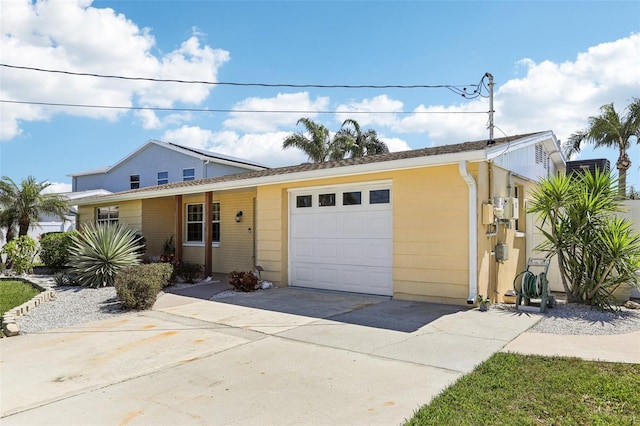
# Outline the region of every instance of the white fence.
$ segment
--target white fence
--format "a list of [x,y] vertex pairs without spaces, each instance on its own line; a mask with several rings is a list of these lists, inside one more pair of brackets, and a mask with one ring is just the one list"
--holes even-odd
[[[627,218],[633,222],[635,231],[640,234],[640,200],[628,200],[624,202],[624,207],[625,211],[622,213],[622,216]],[[631,295],[632,298],[640,298],[640,290],[633,289]]]

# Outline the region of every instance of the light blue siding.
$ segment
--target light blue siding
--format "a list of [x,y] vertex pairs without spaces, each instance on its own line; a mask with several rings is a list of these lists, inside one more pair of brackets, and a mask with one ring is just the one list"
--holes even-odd
[[179,182],[183,180],[183,170],[193,168],[195,172],[195,179],[241,173],[249,170],[236,166],[204,161],[200,158],[155,144],[150,144],[138,152],[105,172],[74,176],[73,192],[95,189],[105,189],[112,192],[118,192],[130,190],[130,175],[139,175],[140,188],[158,185],[158,172],[168,172],[168,183]]

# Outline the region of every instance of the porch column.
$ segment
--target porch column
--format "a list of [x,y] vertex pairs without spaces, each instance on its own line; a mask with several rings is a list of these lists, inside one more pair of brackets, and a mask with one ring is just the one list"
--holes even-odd
[[174,198],[174,218],[175,216],[174,231],[175,251],[174,258],[179,261],[183,260],[182,259],[183,237],[183,232],[182,228],[183,220],[182,195],[175,195]]
[[212,208],[213,192],[205,192],[205,198],[204,215],[205,219],[204,228],[204,271],[205,277],[212,276],[212,228],[213,210]]

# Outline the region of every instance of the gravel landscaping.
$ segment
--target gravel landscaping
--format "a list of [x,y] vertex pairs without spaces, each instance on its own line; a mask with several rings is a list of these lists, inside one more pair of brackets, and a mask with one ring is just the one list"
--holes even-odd
[[[93,321],[106,319],[131,312],[122,310],[113,287],[95,289],[73,286],[51,286],[55,293],[55,299],[42,304],[16,321],[22,333],[31,333]],[[581,334],[598,335],[627,333],[640,330],[640,311],[623,308],[617,312],[601,312],[586,306],[569,304],[559,301],[556,307],[544,313],[519,312],[515,310],[515,305],[497,304],[491,306],[489,310],[499,310],[528,315],[539,315],[543,318],[528,331],[543,333],[564,334]],[[212,299],[228,297],[250,297],[252,293],[242,293],[229,290],[213,297]],[[184,288],[184,283],[177,285]]]

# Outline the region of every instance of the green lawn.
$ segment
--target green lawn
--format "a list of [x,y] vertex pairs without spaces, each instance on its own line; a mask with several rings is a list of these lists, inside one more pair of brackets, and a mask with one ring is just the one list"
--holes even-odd
[[2,315],[9,310],[22,304],[23,303],[28,301],[36,295],[40,293],[40,291],[29,284],[21,281],[7,280],[0,280],[0,315]]
[[640,365],[585,361],[575,358],[530,356],[502,353],[497,353],[470,373],[462,377],[455,383],[433,399],[431,403],[419,409],[405,425],[629,425],[640,424]]

